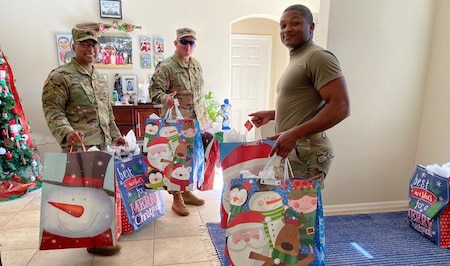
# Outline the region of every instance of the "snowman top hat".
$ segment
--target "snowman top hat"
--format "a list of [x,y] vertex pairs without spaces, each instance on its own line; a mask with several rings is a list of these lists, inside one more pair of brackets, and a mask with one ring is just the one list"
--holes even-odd
[[70,187],[88,187],[101,189],[105,191],[108,195],[113,196],[115,192],[103,188],[106,171],[112,155],[104,152],[96,151],[91,152],[79,153],[67,153],[66,170],[62,182],[53,181],[44,179],[43,182],[56,185]]

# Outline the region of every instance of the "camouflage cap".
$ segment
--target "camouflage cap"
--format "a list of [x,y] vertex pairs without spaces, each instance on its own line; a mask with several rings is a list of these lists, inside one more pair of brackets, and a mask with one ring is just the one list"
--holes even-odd
[[179,28],[181,29],[177,29],[176,34],[177,32],[177,40],[178,40],[184,37],[189,36],[193,37],[196,41],[196,32],[193,30],[189,28]]
[[73,28],[72,31],[72,35],[74,42],[81,42],[87,40],[93,40],[99,43],[97,37],[97,32],[93,30],[87,29]]

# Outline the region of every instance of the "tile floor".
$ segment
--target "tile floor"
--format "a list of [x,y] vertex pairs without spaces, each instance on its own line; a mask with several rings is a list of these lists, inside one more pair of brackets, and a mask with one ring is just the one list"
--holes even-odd
[[18,199],[0,203],[0,248],[1,260],[4,266],[40,265],[45,266],[68,265],[125,265],[130,266],[134,265],[157,266],[185,265],[208,266],[212,265],[205,243],[207,233],[201,227],[208,222],[220,222],[219,206],[221,190],[217,189],[209,191],[195,191],[194,193],[207,201],[203,207],[188,206],[191,214],[185,217],[178,216],[171,210],[172,198],[165,190],[162,193],[167,210],[167,214],[137,231],[129,234],[122,235],[118,240],[123,249],[116,255],[107,257],[89,254],[84,248],[75,249],[53,250],[39,251],[39,230],[41,189],[31,192]]

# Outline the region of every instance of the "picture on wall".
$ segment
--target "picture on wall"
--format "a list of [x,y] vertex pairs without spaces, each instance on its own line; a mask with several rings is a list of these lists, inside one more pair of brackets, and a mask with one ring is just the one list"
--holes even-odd
[[99,56],[97,61],[94,67],[101,68],[132,68],[132,37],[114,36],[102,36],[98,38],[100,45],[99,52]]
[[68,33],[66,34],[56,34],[57,55],[58,59],[58,65],[63,65],[69,62],[75,55],[71,48],[73,40],[72,39],[72,35]]
[[151,37],[141,37],[140,40],[140,48],[141,52],[151,52],[151,45],[152,47]]
[[152,68],[152,55],[149,53],[142,53],[141,56],[141,68]]
[[154,57],[154,63],[155,69],[158,64],[160,62],[164,60],[164,54],[155,54]]
[[164,51],[164,42],[163,38],[155,38],[154,41],[154,49],[155,53],[163,53]]
[[99,0],[100,13],[100,17],[103,18],[116,18],[120,19],[122,18],[122,14],[121,1],[119,0]]

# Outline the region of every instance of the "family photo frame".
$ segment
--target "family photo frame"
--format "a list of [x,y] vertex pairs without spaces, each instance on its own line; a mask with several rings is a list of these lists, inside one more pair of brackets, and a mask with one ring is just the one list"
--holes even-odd
[[128,36],[99,36],[98,39],[100,45],[99,50],[99,56],[95,64],[95,67],[100,68],[132,68],[132,38]]
[[137,82],[137,75],[135,74],[125,74],[121,76],[121,80],[122,88],[123,95],[132,95],[137,94],[138,85]]
[[111,18],[122,19],[122,11],[121,0],[99,0],[100,16],[102,18]]

